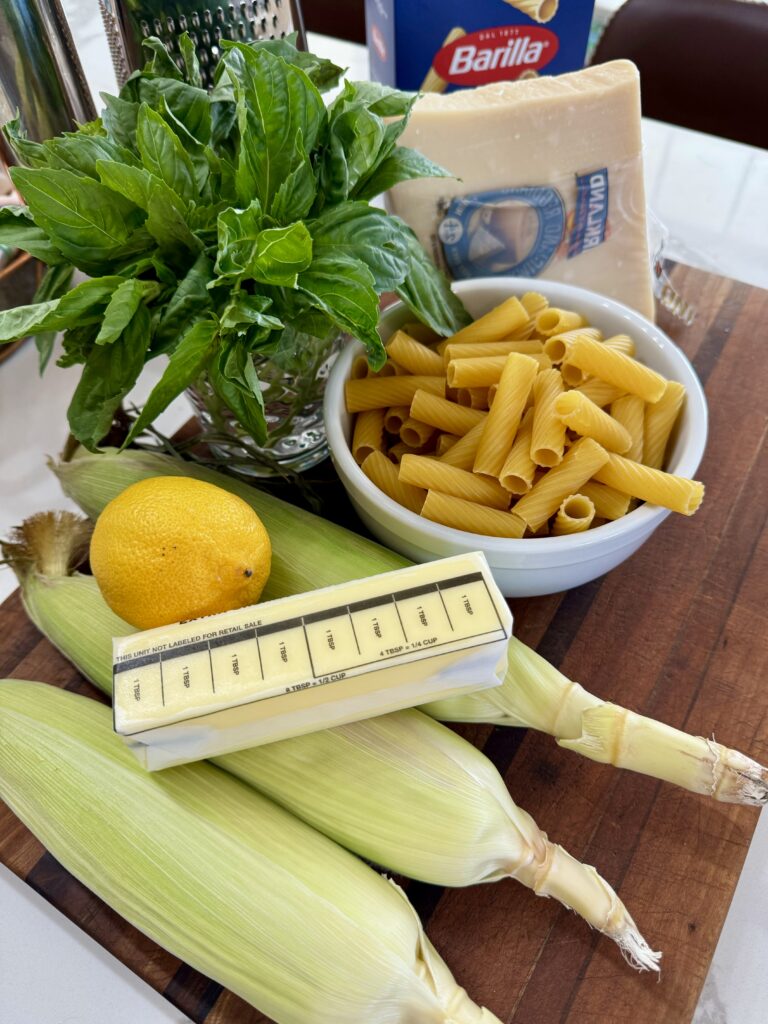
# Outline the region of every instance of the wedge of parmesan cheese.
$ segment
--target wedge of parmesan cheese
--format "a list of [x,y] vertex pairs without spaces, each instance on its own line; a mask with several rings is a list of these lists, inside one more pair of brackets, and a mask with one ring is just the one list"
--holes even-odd
[[204,618],[116,638],[113,647],[114,727],[147,769],[153,770],[350,722],[501,683],[513,620],[482,552],[460,555]]
[[565,75],[499,83],[449,94],[424,94],[417,102],[400,142],[421,152],[456,175],[456,179],[426,179],[398,184],[389,194],[390,208],[410,225],[429,254],[453,278],[509,275],[546,278],[576,285],[610,296],[652,319],[654,309],[643,178],[639,73],[630,61],[618,60]]

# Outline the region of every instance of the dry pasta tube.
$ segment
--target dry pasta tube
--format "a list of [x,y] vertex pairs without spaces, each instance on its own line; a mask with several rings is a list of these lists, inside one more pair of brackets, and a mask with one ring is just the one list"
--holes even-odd
[[537,314],[535,320],[535,328],[537,333],[546,338],[575,330],[582,327],[588,326],[586,319],[579,314],[572,311],[560,309],[553,307],[548,307]]
[[434,376],[396,376],[383,378],[369,378],[362,380],[346,380],[345,393],[347,410],[352,413],[375,408],[387,408],[399,405],[410,404],[416,392],[420,390],[435,395],[443,395],[445,391],[445,378]]
[[667,446],[675,424],[685,399],[686,391],[683,385],[675,381],[668,381],[664,394],[658,402],[645,407],[643,462],[652,468],[661,469],[664,465]]
[[507,455],[511,448],[539,367],[537,361],[530,355],[511,353],[506,358],[506,362],[493,403],[486,419],[474,465],[474,471],[498,478]]
[[372,451],[381,451],[383,447],[384,413],[381,409],[367,410],[357,415],[354,428],[352,446],[353,456],[358,464],[362,463]]
[[505,510],[509,507],[510,494],[495,481],[444,463],[436,459],[415,455],[404,455],[400,463],[399,479],[403,482],[458,497],[494,508]]
[[578,391],[597,405],[603,407],[609,405],[625,394],[623,390],[605,382],[595,377],[590,377],[576,388]]
[[391,460],[378,451],[372,451],[360,466],[362,470],[372,483],[399,504],[418,514],[424,502],[426,492],[422,489],[401,482],[398,477],[398,470]]
[[635,356],[636,347],[632,338],[625,334],[620,334],[607,339],[602,343],[607,347],[620,352],[631,357]]
[[559,395],[554,401],[554,412],[568,428],[585,437],[591,437],[608,450],[623,453],[628,451],[632,444],[632,437],[624,426],[577,391],[569,391]]
[[364,355],[360,355],[354,358],[350,374],[350,378],[354,380],[363,379],[369,375],[369,368],[367,359]]
[[391,406],[384,414],[384,426],[388,433],[395,434],[399,434],[403,424],[410,416],[410,405]]
[[512,494],[521,495],[527,493],[531,488],[536,470],[536,465],[530,455],[534,409],[530,408],[525,414],[522,420],[513,444],[502,468],[499,479],[502,486]]
[[509,338],[515,330],[527,324],[529,320],[529,315],[520,301],[515,297],[511,297],[455,334],[448,340],[450,344],[474,342],[492,342],[499,341]]
[[446,433],[441,433],[438,437],[435,446],[435,454],[438,458],[442,456],[461,439],[458,436]]
[[593,474],[597,481],[617,489],[633,497],[667,508],[685,515],[693,515],[700,506],[704,493],[704,485],[700,482],[681,477],[642,465],[618,455],[610,454],[608,462]]
[[643,462],[644,440],[644,425],[646,404],[638,395],[626,395],[612,403],[610,409],[610,415],[627,430],[632,440],[630,448],[624,453],[626,457],[638,462]]
[[523,519],[529,528],[534,532],[555,513],[564,499],[571,494],[578,493],[583,485],[594,476],[601,467],[605,466],[610,454],[591,438],[580,438],[568,451],[559,465],[545,473],[534,485],[530,491],[517,502],[512,511]]
[[492,405],[498,389],[498,382],[489,386],[488,391],[488,396],[487,400],[489,410]]
[[561,364],[560,368],[564,382],[571,388],[576,388],[584,384],[588,376],[585,371],[573,364],[566,358]]
[[424,518],[460,530],[483,535],[513,538],[517,539],[523,536],[525,523],[516,515],[435,491],[429,490],[420,513]]
[[430,453],[431,445],[428,444],[423,447],[419,447],[415,448],[400,440],[390,448],[386,453],[389,459],[394,463],[399,464],[403,456],[407,454],[411,454],[426,455]]
[[525,339],[523,340],[506,340],[497,342],[455,343],[446,343],[442,350],[442,355],[446,366],[452,359],[479,358],[494,356],[507,355],[511,352],[526,354],[539,353],[543,351],[543,342],[537,339]]
[[535,21],[541,23],[545,23],[551,21],[557,13],[559,0],[505,0],[507,3],[526,14]]
[[457,390],[457,404],[476,409],[487,410],[489,406],[488,399],[488,394],[489,388],[461,388]]
[[484,427],[484,420],[480,422],[457,441],[446,453],[441,456],[441,461],[447,464],[457,466],[463,469],[472,470]]
[[446,378],[449,387],[466,388],[487,387],[499,381],[507,358],[507,353],[495,356],[476,358],[466,358],[450,361],[446,368]]
[[[444,92],[447,86],[447,81],[438,74],[433,67],[431,67],[424,79],[420,88],[419,92],[435,92],[440,93]],[[451,29],[445,38],[440,48],[441,49],[458,39],[466,35],[465,29],[457,26]]]
[[585,531],[591,526],[595,516],[595,506],[589,498],[580,493],[568,496],[561,504],[557,512],[552,529],[552,536],[566,535]]
[[439,354],[410,337],[404,331],[398,330],[388,342],[386,349],[389,357],[411,374],[439,376],[444,373],[443,360]]
[[426,446],[436,432],[434,427],[409,416],[400,428],[400,438],[406,444],[414,448]]
[[639,395],[644,401],[654,403],[661,398],[665,390],[667,382],[664,377],[621,352],[609,348],[604,344],[582,337],[575,341],[569,353],[568,361],[589,375],[593,375],[621,389],[625,392]]
[[554,364],[558,364],[566,358],[568,349],[573,342],[581,335],[592,338],[597,341],[603,340],[601,332],[595,328],[584,327],[548,337],[544,344],[543,350]]
[[533,418],[530,451],[531,458],[537,465],[550,468],[560,463],[563,457],[566,431],[565,424],[556,414],[556,402],[564,391],[562,376],[558,370],[552,369],[539,372],[533,383]]
[[593,481],[589,481],[580,487],[580,493],[591,500],[595,508],[596,518],[613,521],[626,515],[629,510],[630,496],[614,488]]
[[486,418],[488,414],[482,411],[463,407],[426,391],[416,390],[411,405],[411,415],[421,421],[452,434],[463,435]]

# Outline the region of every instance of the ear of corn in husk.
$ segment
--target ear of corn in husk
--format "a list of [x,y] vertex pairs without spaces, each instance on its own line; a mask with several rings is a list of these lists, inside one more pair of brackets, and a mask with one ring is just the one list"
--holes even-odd
[[333,843],[220,769],[205,763],[170,769],[158,775],[146,773],[112,730],[110,711],[94,701],[39,683],[5,680],[0,681],[0,796],[62,865],[130,922],[167,949],[284,1024],[401,1024],[404,1020],[429,1024],[500,1024],[494,1015],[474,1004],[455,981],[427,938],[402,891]]
[[[727,802],[754,804],[768,803],[768,769],[741,754],[701,737],[694,737],[641,716],[629,720],[613,711],[601,716],[601,730],[589,729],[582,720],[582,713],[607,704],[572,682],[519,641],[510,645],[509,668],[502,687],[489,691],[457,698],[426,709],[444,721],[469,721],[526,726],[548,732],[585,756],[642,772],[687,788],[691,788],[690,745],[696,749],[698,780],[693,789]],[[136,480],[155,475],[186,474],[225,487],[247,500],[264,520],[272,538],[274,571],[268,582],[266,596],[277,597],[400,567],[408,562],[377,544],[286,504],[254,488],[202,467],[160,454],[126,451],[119,455],[112,452],[97,455],[85,454],[53,466],[65,492],[93,518],[109,500]],[[643,755],[634,743],[618,743],[622,732],[640,725],[642,720],[645,736],[650,730],[665,753],[660,763]],[[722,779],[716,786],[701,781],[710,777],[714,765]],[[296,538],[301,537],[301,560],[295,558]]]
[[[653,969],[658,958],[647,946],[621,901],[598,873],[549,841],[526,812],[516,806],[494,766],[479,750],[442,725],[417,710],[407,710],[218,757],[215,763],[271,798],[348,849],[400,874],[445,886],[459,886],[513,877],[540,895],[554,897],[581,914],[589,924],[614,938],[632,965]],[[28,538],[39,538],[47,518],[62,547],[67,546],[67,522],[74,538],[83,528],[70,513],[37,516],[21,528],[6,553],[15,552],[25,606],[34,623],[97,687],[112,696],[111,637],[132,632],[132,628],[108,609],[92,576],[49,576],[44,559],[37,556]],[[60,553],[54,564],[63,565]]]

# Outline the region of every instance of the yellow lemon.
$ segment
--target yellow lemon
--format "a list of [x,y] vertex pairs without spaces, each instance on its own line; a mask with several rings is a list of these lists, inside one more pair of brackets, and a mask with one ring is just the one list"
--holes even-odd
[[154,477],[135,483],[106,505],[95,524],[90,550],[91,566],[105,600],[115,613],[140,630],[247,606],[258,600],[268,577],[271,563],[271,543],[262,521],[244,500],[214,485],[185,477]]

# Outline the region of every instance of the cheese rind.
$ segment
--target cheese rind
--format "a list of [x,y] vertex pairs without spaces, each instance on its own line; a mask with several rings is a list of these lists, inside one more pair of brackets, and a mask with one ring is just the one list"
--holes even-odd
[[201,619],[114,639],[114,727],[150,771],[372,716],[500,683],[499,669],[511,630],[511,616],[481,553],[445,559]]
[[400,143],[417,149],[456,175],[456,179],[424,179],[398,184],[389,194],[389,207],[412,227],[427,252],[454,278],[503,275],[546,278],[584,287],[616,299],[652,319],[654,310],[643,179],[639,73],[630,61],[618,60],[561,76],[499,83],[445,95],[427,94],[418,99]]

